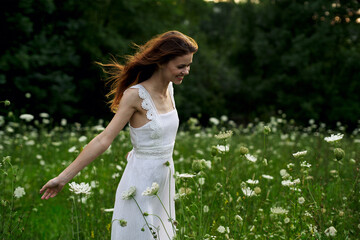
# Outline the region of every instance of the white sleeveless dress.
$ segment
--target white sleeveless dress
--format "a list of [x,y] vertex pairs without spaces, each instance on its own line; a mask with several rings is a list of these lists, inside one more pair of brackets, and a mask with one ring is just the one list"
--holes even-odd
[[[164,114],[159,114],[150,95],[142,85],[138,84],[131,87],[139,90],[139,96],[142,100],[142,106],[147,112],[148,123],[138,128],[133,128],[129,123],[131,140],[133,147],[127,158],[127,164],[117,189],[116,194],[112,223],[111,240],[145,240],[158,239],[162,240],[171,239],[175,236],[175,230],[168,218],[175,220],[175,206],[174,199],[175,191],[174,166],[172,157],[175,140],[179,122],[174,100],[172,83],[170,83],[168,88],[173,104],[174,110]],[[158,195],[162,202],[162,204],[156,196],[143,196],[142,193],[155,182],[159,185]],[[133,185],[136,189],[135,199],[123,199],[123,192],[128,190]],[[141,211],[149,214],[146,218],[148,225],[146,225],[144,218],[139,209],[140,206]],[[121,226],[119,220],[123,220],[127,222],[126,226]],[[149,229],[148,224],[155,233],[156,239]]]

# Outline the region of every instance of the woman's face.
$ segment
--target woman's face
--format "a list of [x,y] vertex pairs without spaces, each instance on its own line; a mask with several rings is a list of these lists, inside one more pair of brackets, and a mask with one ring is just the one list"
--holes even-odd
[[167,79],[175,84],[181,84],[184,77],[184,76],[189,74],[190,68],[191,62],[192,64],[193,53],[190,53],[190,54],[179,56],[171,60],[166,64],[165,63],[161,69],[162,69],[162,73],[164,78]]

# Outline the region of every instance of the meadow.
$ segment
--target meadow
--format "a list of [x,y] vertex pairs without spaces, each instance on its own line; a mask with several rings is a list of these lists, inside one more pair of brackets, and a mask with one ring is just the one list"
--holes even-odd
[[[280,112],[266,122],[255,120],[247,125],[237,125],[225,116],[210,119],[210,126],[202,128],[194,117],[182,124],[179,130],[173,156],[175,165],[177,239],[332,239],[360,239],[359,185],[360,139],[360,127],[349,133],[339,121],[336,128],[328,129],[326,124],[309,120],[308,126],[299,126],[292,120],[287,119],[284,113]],[[116,188],[126,165],[125,154],[132,149],[128,129],[122,130],[109,149],[75,177],[72,182],[88,184],[88,194],[75,194],[67,184],[58,196],[46,201],[40,199],[39,189],[50,179],[56,176],[73,161],[86,144],[106,126],[106,121],[100,120],[96,126],[83,126],[77,123],[70,124],[64,119],[59,123],[55,123],[48,114],[44,113],[39,116],[22,115],[9,121],[0,116],[0,202],[1,210],[0,239],[110,239],[110,226]]]

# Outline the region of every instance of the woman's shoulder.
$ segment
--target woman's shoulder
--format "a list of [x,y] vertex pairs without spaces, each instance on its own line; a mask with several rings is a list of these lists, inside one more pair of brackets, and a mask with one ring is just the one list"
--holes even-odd
[[133,86],[131,87],[130,87],[124,91],[123,95],[121,100],[122,100],[128,103],[137,103],[141,101],[140,97],[139,96],[139,89],[136,89],[139,87],[135,87]]

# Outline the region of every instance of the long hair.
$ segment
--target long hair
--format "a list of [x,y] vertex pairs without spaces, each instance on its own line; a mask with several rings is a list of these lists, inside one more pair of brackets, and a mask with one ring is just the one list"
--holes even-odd
[[177,57],[196,52],[198,50],[198,46],[195,40],[177,31],[169,31],[156,36],[143,45],[141,46],[135,45],[138,49],[136,53],[133,55],[126,56],[127,62],[123,65],[113,58],[111,62],[107,64],[98,63],[102,68],[105,73],[109,75],[106,85],[110,85],[110,91],[105,96],[112,99],[109,102],[111,111],[116,112],[120,101],[125,90],[131,86],[142,82],[150,78],[160,65],[164,64]]

